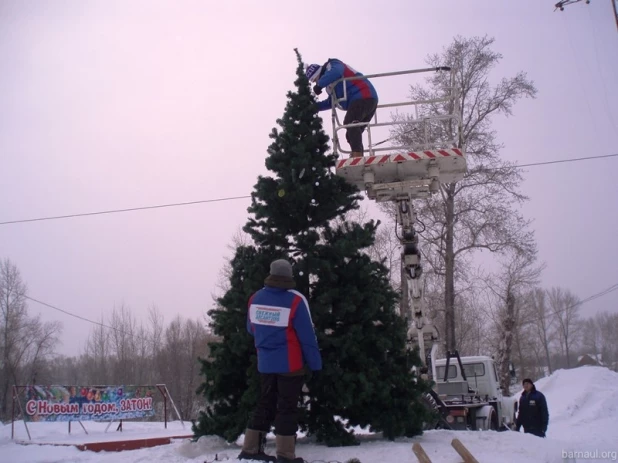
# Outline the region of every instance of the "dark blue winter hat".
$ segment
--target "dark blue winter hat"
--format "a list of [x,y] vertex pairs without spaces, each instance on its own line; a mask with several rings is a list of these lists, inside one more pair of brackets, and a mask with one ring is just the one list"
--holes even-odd
[[308,81],[313,81],[316,79],[320,72],[322,67],[320,65],[316,64],[310,64],[306,69],[306,77],[310,80]]

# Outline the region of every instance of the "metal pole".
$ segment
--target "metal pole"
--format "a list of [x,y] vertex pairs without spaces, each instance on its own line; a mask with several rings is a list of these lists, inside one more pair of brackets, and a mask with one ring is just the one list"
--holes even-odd
[[[28,436],[29,440],[32,440],[27,424],[25,417],[27,417],[26,416],[19,400],[17,400],[19,408],[23,418],[24,425],[26,429]],[[17,388],[18,391],[20,387],[14,385],[14,387],[14,392]],[[20,388],[24,388],[24,389],[28,386],[23,386]]]
[[166,385],[164,385],[166,391],[167,391],[170,401],[171,404],[175,411],[178,418],[181,422],[181,424],[184,430],[184,421],[181,416],[175,404],[171,395],[168,390]]
[[14,430],[15,410],[15,403],[16,397],[15,390],[15,386],[13,386],[13,392],[12,399],[13,397],[12,406],[12,424],[11,439],[14,439]]
[[339,144],[337,131],[336,122],[336,110],[334,106],[331,109],[331,116],[333,132],[333,138],[334,138],[333,142],[334,154],[338,156],[338,150]]
[[373,74],[369,74],[361,76],[353,76],[344,78],[339,80],[340,81],[360,80],[360,79],[381,77],[385,77],[401,75],[428,72],[447,71],[451,71],[450,67],[442,66],[444,67],[439,67],[425,68],[413,70],[400,71],[384,73]]
[[87,434],[88,436],[88,432],[81,421],[82,420],[78,420],[78,422],[84,431],[86,435]]

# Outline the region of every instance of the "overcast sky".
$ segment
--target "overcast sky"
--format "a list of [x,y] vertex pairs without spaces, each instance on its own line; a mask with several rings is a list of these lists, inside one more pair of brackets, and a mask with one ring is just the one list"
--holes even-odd
[[[249,195],[259,173],[265,173],[264,162],[271,129],[284,110],[287,91],[293,87],[296,46],[307,63],[338,57],[365,74],[425,67],[425,55],[439,51],[456,36],[491,35],[504,58],[494,77],[511,76],[523,69],[539,88],[538,99],[519,102],[512,117],[495,120],[504,158],[522,163],[618,153],[618,34],[609,1],[581,2],[554,13],[554,0],[383,1],[355,0],[297,2],[285,1],[45,1],[3,0],[0,4],[0,221],[245,195]],[[178,313],[195,319],[207,311],[232,235],[246,222],[248,199],[234,201],[88,217],[0,226],[0,258],[9,258],[20,270],[31,296],[84,317],[98,319],[123,303],[144,320],[148,305],[158,305],[168,321]],[[534,221],[541,259],[547,263],[543,286],[561,285],[584,298],[618,282],[618,158],[527,168],[523,190],[531,198],[523,213]],[[79,354],[92,325],[30,302],[30,311],[64,323],[62,354]],[[408,82],[375,81],[383,102],[406,99]],[[618,291],[582,307],[585,315],[601,310],[618,311]]]

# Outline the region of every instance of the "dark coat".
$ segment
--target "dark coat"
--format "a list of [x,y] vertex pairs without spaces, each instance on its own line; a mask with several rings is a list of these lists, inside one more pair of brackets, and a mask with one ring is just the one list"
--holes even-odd
[[523,392],[519,401],[519,409],[516,424],[518,430],[523,426],[525,433],[530,433],[544,437],[548,426],[549,416],[547,402],[545,397],[533,384],[532,389],[529,393]]

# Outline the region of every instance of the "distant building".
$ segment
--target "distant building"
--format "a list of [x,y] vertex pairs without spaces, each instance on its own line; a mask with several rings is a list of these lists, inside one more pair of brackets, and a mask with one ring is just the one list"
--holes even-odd
[[587,365],[600,366],[607,366],[603,363],[601,354],[585,354],[578,357],[577,363],[576,367]]

